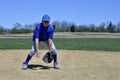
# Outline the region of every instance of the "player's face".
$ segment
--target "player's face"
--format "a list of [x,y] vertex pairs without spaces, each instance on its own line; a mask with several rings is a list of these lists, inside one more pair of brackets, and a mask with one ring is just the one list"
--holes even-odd
[[47,27],[49,25],[49,21],[42,21],[44,27]]

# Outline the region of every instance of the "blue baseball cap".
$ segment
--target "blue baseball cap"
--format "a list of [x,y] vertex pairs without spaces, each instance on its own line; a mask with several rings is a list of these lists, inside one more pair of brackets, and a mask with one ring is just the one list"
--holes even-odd
[[50,23],[50,16],[49,15],[45,15],[42,17],[42,21],[49,21]]

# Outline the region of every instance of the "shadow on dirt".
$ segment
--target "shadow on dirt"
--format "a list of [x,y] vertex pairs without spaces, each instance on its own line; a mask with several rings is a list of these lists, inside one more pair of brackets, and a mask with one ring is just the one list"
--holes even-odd
[[29,64],[28,67],[28,69],[34,70],[38,70],[36,69],[39,68],[45,70],[50,70],[50,68],[55,68],[53,67],[46,66],[42,65],[34,64]]

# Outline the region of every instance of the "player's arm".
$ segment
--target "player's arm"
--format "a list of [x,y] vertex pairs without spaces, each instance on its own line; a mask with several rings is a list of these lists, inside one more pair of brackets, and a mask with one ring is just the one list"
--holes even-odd
[[40,54],[39,51],[39,39],[37,37],[35,40],[35,46],[36,50],[35,54],[36,52],[36,57],[39,58],[40,57],[39,54]]
[[52,39],[50,37],[48,40],[49,47],[49,51],[53,50],[52,49]]
[[52,27],[50,30],[48,42],[49,46],[49,51],[53,50],[52,49],[52,42],[54,31]]
[[36,26],[36,28],[34,32],[35,38],[35,52],[37,59],[39,56],[39,34],[40,28],[39,30],[39,26],[40,25]]
[[35,44],[36,52],[40,51],[39,50],[39,39],[37,37],[35,40]]

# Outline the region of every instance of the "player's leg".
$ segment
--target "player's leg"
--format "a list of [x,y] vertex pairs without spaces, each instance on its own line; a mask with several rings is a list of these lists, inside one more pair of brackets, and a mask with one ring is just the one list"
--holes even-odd
[[32,43],[32,48],[30,52],[29,52],[27,57],[25,61],[24,63],[23,61],[23,64],[22,69],[25,70],[26,70],[29,62],[35,53],[35,42]]
[[[58,61],[57,56],[58,58],[57,53],[57,51],[55,46],[53,42],[52,41],[52,46],[51,55],[53,56],[54,62],[54,68],[59,69]],[[44,41],[47,45],[48,47],[48,41]]]

